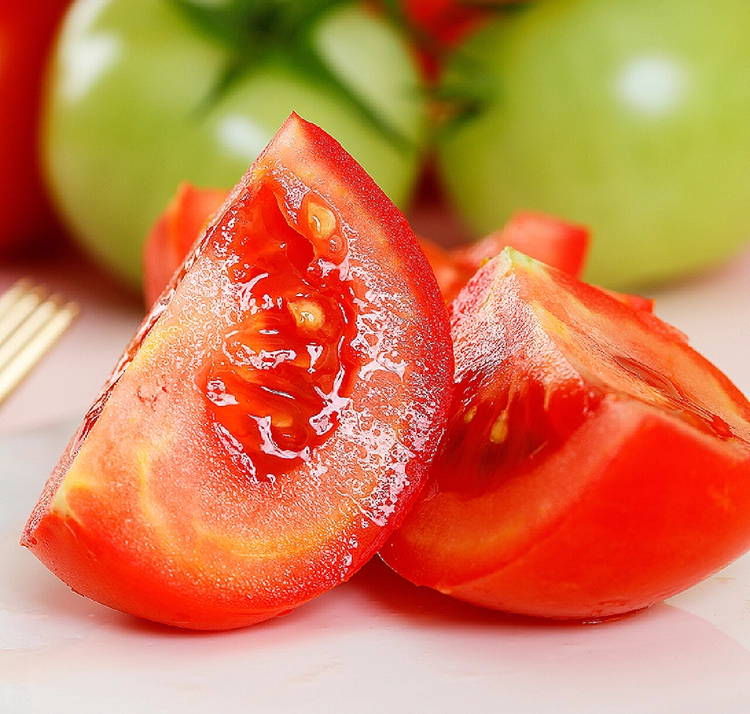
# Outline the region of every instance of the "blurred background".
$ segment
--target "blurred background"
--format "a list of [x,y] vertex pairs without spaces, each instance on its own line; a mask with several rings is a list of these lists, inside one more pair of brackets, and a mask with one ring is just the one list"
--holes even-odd
[[[551,257],[540,248],[541,257],[562,263],[579,262],[585,279],[612,289],[657,296],[657,314],[679,322],[684,313],[670,312],[671,294],[694,295],[693,286],[711,284],[713,295],[738,285],[714,310],[735,316],[744,333],[748,312],[743,298],[750,226],[750,5],[744,0],[542,0],[530,2],[460,0],[32,0],[24,4],[2,0],[0,12],[0,288],[20,275],[34,274],[99,310],[114,309],[124,322],[112,339],[123,345],[216,208],[292,110],[324,128],[344,145],[410,219],[438,272],[466,259],[464,246],[493,234],[508,242],[519,211],[551,217],[565,230]],[[94,324],[85,329],[92,355],[105,328]],[[568,228],[587,231],[587,245],[571,243]],[[534,236],[522,248],[531,254],[549,238]],[[710,351],[717,338],[713,335],[701,347]]]
[[307,0],[37,0],[23,5],[4,1],[0,9],[0,250],[4,261],[76,248],[123,286],[138,292],[143,284],[143,247],[154,223],[185,181],[198,188],[227,190],[235,184],[292,110],[323,127],[343,144],[411,218],[418,233],[446,245],[475,240],[503,226],[519,210],[541,211],[589,228],[593,237],[584,277],[610,288],[642,292],[703,271],[740,254],[750,236],[750,80],[750,5],[735,0],[541,0],[525,3],[472,0]]

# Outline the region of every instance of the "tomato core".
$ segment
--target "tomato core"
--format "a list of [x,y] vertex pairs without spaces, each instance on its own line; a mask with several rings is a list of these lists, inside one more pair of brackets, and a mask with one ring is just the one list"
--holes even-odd
[[339,412],[349,397],[354,370],[353,353],[350,345],[355,333],[352,305],[354,298],[347,276],[348,245],[336,214],[322,197],[308,195],[298,210],[292,211],[277,198],[271,188],[265,188],[250,200],[252,204],[227,214],[219,225],[232,222],[230,255],[254,255],[254,261],[227,262],[227,268],[240,314],[223,336],[219,349],[198,377],[217,431],[232,457],[256,479],[273,481],[310,457],[311,451],[329,438],[337,423]]
[[[495,491],[501,483],[534,469],[539,461],[559,449],[601,401],[604,394],[568,380],[556,389],[529,375],[524,379],[504,381],[478,388],[473,379],[457,383],[454,404],[461,404],[463,408],[455,409],[449,425],[442,461],[446,466],[441,472],[439,490],[471,498]],[[477,461],[477,446],[480,445],[480,455]]]

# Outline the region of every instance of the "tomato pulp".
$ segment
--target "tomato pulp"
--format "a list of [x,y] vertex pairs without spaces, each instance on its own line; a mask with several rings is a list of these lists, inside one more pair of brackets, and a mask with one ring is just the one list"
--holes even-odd
[[566,619],[598,619],[643,608],[687,588],[729,563],[750,547],[750,403],[723,374],[688,346],[685,336],[646,311],[509,249],[485,265],[449,307],[456,362],[454,396],[444,447],[433,468],[431,482],[380,555],[411,582],[429,586],[469,602],[517,614]]
[[351,157],[327,133],[293,115],[227,200],[153,310],[59,464],[30,519],[21,542],[76,591],[117,609],[167,624],[200,629],[225,629],[257,622],[288,611],[351,576],[380,547],[417,494],[443,430],[450,393],[452,351],[442,297],[407,222]]

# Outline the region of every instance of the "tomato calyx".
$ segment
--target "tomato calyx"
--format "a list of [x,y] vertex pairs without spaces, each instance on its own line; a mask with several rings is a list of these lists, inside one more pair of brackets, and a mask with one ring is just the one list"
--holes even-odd
[[226,270],[239,297],[242,314],[224,334],[219,352],[198,375],[198,382],[206,397],[215,430],[235,462],[255,480],[273,482],[301,462],[310,460],[311,451],[330,437],[337,424],[340,410],[347,403],[354,375],[354,356],[351,343],[356,334],[353,306],[354,295],[348,283],[347,265],[348,245],[335,212],[321,196],[307,194],[299,212],[302,217],[297,223],[277,196],[269,196],[270,187],[258,193],[250,206],[235,207],[219,225],[233,225],[233,239],[224,247],[228,255],[253,255],[253,261],[228,262]]
[[306,78],[309,82],[334,91],[365,121],[397,147],[411,148],[412,141],[405,136],[373,107],[360,93],[356,85],[347,79],[316,40],[316,31],[329,15],[345,5],[351,5],[351,0],[311,0],[304,2],[279,2],[275,0],[227,0],[219,5],[208,5],[190,0],[169,0],[179,13],[193,26],[212,41],[217,42],[228,50],[228,61],[210,95],[204,99],[203,111],[207,111],[239,81],[260,66],[277,65],[289,68],[293,74]]
[[170,0],[172,4],[203,33],[248,56],[260,56],[271,48],[283,45],[295,45],[301,33],[324,12],[336,6],[344,4],[349,0],[308,0],[304,3],[273,0],[227,0],[218,4],[214,3],[208,4],[191,0]]

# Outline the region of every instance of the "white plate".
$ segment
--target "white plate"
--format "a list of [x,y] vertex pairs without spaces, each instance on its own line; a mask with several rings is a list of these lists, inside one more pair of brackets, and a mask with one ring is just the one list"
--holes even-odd
[[[16,407],[36,415],[36,428],[6,429],[0,440],[0,706],[1,714],[155,712],[461,712],[694,712],[707,714],[750,711],[750,559],[749,555],[686,593],[635,616],[593,627],[531,623],[465,605],[428,590],[413,587],[374,561],[349,582],[285,617],[240,631],[218,634],[186,633],[150,624],[115,612],[73,594],[17,543],[25,520],[76,424],[69,418],[50,425],[49,413],[79,416],[80,406],[60,408],[66,390],[37,392],[31,409],[26,396],[37,387],[30,383],[17,396]],[[750,393],[750,254],[745,254],[731,266],[657,295],[657,312],[688,333],[693,344],[727,372],[745,393]],[[72,345],[54,354],[44,368],[60,374],[85,367],[86,354]],[[118,332],[100,332],[102,354],[112,353],[112,363],[126,340]]]

